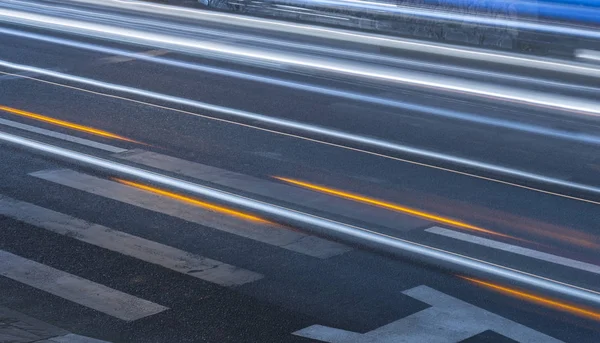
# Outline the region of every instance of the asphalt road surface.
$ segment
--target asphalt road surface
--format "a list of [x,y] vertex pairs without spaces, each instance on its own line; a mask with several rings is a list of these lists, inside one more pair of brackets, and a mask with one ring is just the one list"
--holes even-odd
[[[11,2],[2,3],[0,20],[0,305],[77,334],[112,342],[470,342],[598,342],[600,335],[600,307],[592,298],[600,295],[600,186],[598,66],[576,65],[568,61],[532,61],[528,66],[504,56],[501,62],[406,50],[313,36],[231,26],[179,17],[65,3],[61,9],[51,2]],[[435,259],[422,259],[356,236],[352,240],[321,228],[298,225],[226,201],[216,202],[178,184],[220,191],[249,201],[331,221],[390,241],[418,243],[431,251],[442,251],[585,291],[587,299],[527,286],[522,280],[493,277]],[[109,25],[120,29],[104,35],[81,23]],[[47,22],[46,18],[72,19],[70,31]],[[124,171],[127,166],[152,173],[154,180]],[[244,48],[245,53],[217,48],[212,43]],[[107,167],[95,168],[90,160],[106,162]]]

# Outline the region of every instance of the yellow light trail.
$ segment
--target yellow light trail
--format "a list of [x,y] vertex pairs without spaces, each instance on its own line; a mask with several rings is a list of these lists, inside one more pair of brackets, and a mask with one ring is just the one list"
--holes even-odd
[[138,142],[109,132],[85,126],[66,121],[61,120],[38,114],[5,106],[0,105],[0,110],[6,112],[28,118],[59,126],[91,134],[108,138],[121,140],[125,141],[138,143]]
[[120,183],[155,194],[163,196],[189,204],[200,207],[220,213],[239,218],[259,223],[272,223],[262,218],[224,207],[201,201],[193,198],[163,190],[153,187],[137,183],[116,178],[112,178],[116,181]]
[[445,224],[464,229],[466,229],[508,238],[517,239],[514,237],[496,232],[480,227],[449,218],[444,217],[403,206],[396,204],[375,199],[330,188],[292,179],[274,176],[274,178],[288,183],[324,193],[359,202],[407,214]]
[[213,117],[206,115],[173,107],[156,104],[150,102],[138,100],[123,96],[119,96],[56,82],[41,79],[16,73],[12,73],[0,71],[0,75],[6,75],[55,86],[110,98],[147,106],[190,115],[207,119],[231,124],[284,136],[312,142],[346,150],[358,152],[369,155],[437,170],[510,186],[545,194],[588,203],[596,205],[600,205],[600,201],[592,200],[569,195],[532,187],[521,184],[488,177],[457,170],[425,163],[366,150],[316,139],[291,133],[287,133],[254,125],[246,124],[232,120]]
[[514,289],[483,281],[467,277],[459,276],[462,278],[478,285],[483,286],[514,297],[550,307],[556,309],[564,311],[598,321],[600,321],[600,313],[592,310],[576,306],[562,302],[546,298]]

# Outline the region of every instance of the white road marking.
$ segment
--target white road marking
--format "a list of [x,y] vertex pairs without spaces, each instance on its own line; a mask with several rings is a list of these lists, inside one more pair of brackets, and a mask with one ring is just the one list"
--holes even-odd
[[153,152],[136,149],[132,149],[124,153],[113,155],[125,160],[191,177],[200,180],[259,195],[286,202],[296,204],[313,209],[322,210],[349,218],[360,220],[364,222],[372,222],[392,228],[407,231],[418,227],[422,227],[430,222],[394,212],[362,205],[355,202],[326,195],[275,182],[268,181],[238,173]]
[[350,248],[341,244],[287,229],[274,224],[257,224],[211,211],[206,210],[171,199],[111,181],[66,169],[35,172],[29,175],[105,197],[164,214],[180,218],[184,220],[261,242],[318,258],[326,258],[348,252]]
[[434,227],[424,230],[427,232],[444,236],[496,249],[533,258],[536,259],[561,265],[580,270],[586,271],[591,273],[600,274],[600,266],[559,256],[509,244],[488,239],[439,227]]
[[123,153],[129,150],[105,144],[86,139],[73,136],[49,130],[13,121],[0,118],[0,125],[3,125],[43,135],[59,139],[87,146],[103,150],[113,153]]
[[295,335],[311,339],[315,339],[320,341],[334,343],[342,343],[349,342],[353,340],[357,340],[365,336],[362,334],[348,331],[324,326],[318,325],[313,325],[311,326],[293,333]]
[[109,342],[88,337],[78,335],[70,333],[72,334],[68,334],[51,338],[37,342],[38,343],[109,343]]
[[5,197],[0,195],[0,214],[66,236],[106,249],[139,259],[143,261],[161,266],[186,275],[224,286],[236,286],[255,281],[262,278],[260,274],[180,250],[175,248],[86,221],[28,203]]
[[510,268],[397,237],[384,234],[358,226],[351,225],[246,197],[207,186],[180,179],[128,165],[40,142],[0,131],[0,142],[43,153],[90,168],[97,168],[120,175],[188,194],[193,194],[201,198],[235,207],[295,227],[302,227],[312,232],[324,232],[328,235],[346,241],[358,242],[401,256],[420,259],[425,263],[433,264],[473,275],[480,273],[527,287],[532,287],[541,292],[547,291],[565,297],[590,304],[600,305],[600,292],[561,282],[537,275]]
[[119,291],[71,274],[53,268],[37,262],[0,250],[0,275],[84,306],[126,321],[132,321],[162,312],[169,308],[154,303]]
[[477,335],[485,331],[490,330],[516,341],[526,343],[557,343],[561,341],[482,309],[440,292],[426,286],[419,286],[403,292],[405,294],[430,305],[431,307],[404,318],[363,334],[316,325],[301,330],[293,333],[298,336],[334,343],[457,343]]

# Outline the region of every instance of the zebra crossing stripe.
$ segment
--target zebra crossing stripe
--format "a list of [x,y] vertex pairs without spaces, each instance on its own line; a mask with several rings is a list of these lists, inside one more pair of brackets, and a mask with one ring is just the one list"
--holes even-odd
[[0,215],[4,215],[20,221],[106,249],[130,256],[149,263],[155,264],[186,275],[224,286],[236,286],[262,279],[263,275],[214,260],[180,250],[173,247],[115,230],[79,219],[32,204],[15,200],[4,196],[0,196]]
[[39,178],[118,201],[161,213],[235,235],[296,252],[323,259],[343,253],[351,249],[347,246],[334,242],[288,229],[274,224],[269,225],[257,224],[204,209],[142,190],[115,182],[67,169],[60,169],[56,170],[47,170],[31,173],[29,175]]
[[133,321],[165,311],[167,307],[133,296],[94,282],[45,265],[19,256],[0,249],[0,275],[43,291],[125,321]]

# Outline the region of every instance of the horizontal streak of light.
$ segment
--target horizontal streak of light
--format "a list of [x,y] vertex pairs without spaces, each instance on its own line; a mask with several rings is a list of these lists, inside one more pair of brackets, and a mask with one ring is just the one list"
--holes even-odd
[[213,58],[221,58],[224,54],[228,58],[237,58],[248,62],[275,63],[372,79],[383,80],[413,86],[481,97],[561,110],[600,117],[600,106],[597,101],[554,94],[550,95],[543,92],[518,89],[498,85],[412,71],[400,70],[383,66],[366,65],[356,61],[344,61],[328,58],[315,58],[311,56],[259,49],[255,47],[245,47],[214,41],[200,40],[159,33],[155,33],[75,20],[54,18],[49,16],[2,9],[0,7],[0,21],[31,25],[71,33],[75,32],[88,37],[99,37],[131,43],[148,45],[190,53],[214,54]]
[[351,225],[252,199],[142,169],[128,165],[40,142],[0,131],[0,142],[46,154],[88,167],[144,180],[153,183],[191,193],[220,202],[224,202],[247,209],[252,212],[257,211],[293,227],[305,227],[313,232],[327,230],[328,234],[344,241],[359,241],[386,249],[393,249],[398,255],[416,257],[431,263],[435,260],[435,265],[440,266],[440,263],[454,269],[466,270],[470,273],[483,273],[543,290],[553,292],[595,304],[600,305],[600,292],[569,284],[475,258],[384,234],[361,227]]
[[[194,9],[161,5],[150,3],[134,3],[115,0],[110,1],[104,1],[103,5],[114,6],[163,15],[167,13],[176,16],[197,20],[222,23],[243,27],[268,30],[343,41],[401,49],[464,59],[475,60],[508,65],[514,65],[544,70],[564,72],[596,77],[600,77],[600,70],[589,66],[562,61],[556,59],[540,58],[536,59],[518,54],[501,53],[482,49],[467,48],[388,36],[377,34],[364,33],[348,30],[329,28],[321,26],[286,22],[276,20]],[[78,2],[94,4],[97,0],[74,0]],[[465,19],[475,19],[477,16],[468,16],[459,20],[463,23]],[[536,23],[526,23],[530,25],[541,25]],[[589,31],[594,35],[598,32]],[[540,29],[531,27],[536,31]]]
[[34,113],[0,105],[0,110],[6,112],[28,118],[59,126],[103,137],[138,143],[135,141],[127,138],[105,131],[69,122]]
[[367,204],[372,205],[426,219],[464,229],[476,231],[507,238],[517,239],[511,236],[495,232],[487,229],[472,225],[456,220],[421,211],[396,204],[358,195],[338,190],[309,183],[287,178],[279,177],[273,177],[279,180],[316,191]]
[[348,18],[338,17],[334,16],[326,15],[310,12],[305,12],[290,10],[286,9],[282,9],[278,8],[280,9],[274,9],[274,10],[283,12],[294,13],[304,15],[310,16],[309,15],[315,16],[322,17],[339,20],[349,20]]
[[47,130],[39,127],[0,118],[0,125],[11,127],[26,131],[32,132],[38,134],[63,140],[106,151],[113,153],[122,153],[129,150],[114,146],[66,134],[65,134],[50,130]]
[[589,50],[583,49],[578,49],[580,50],[576,50],[576,57],[593,61],[594,62],[600,62],[600,51]]
[[567,312],[593,320],[600,321],[600,312],[595,311],[583,308],[558,301],[546,298],[510,288],[487,282],[467,277],[459,276],[462,278],[478,285],[490,288],[504,294],[510,295],[519,299],[526,300],[549,307]]
[[[462,51],[466,54],[470,53],[496,55],[491,52],[484,53],[474,49],[463,49],[412,40],[403,40],[398,38],[383,35],[362,33],[348,30],[330,28],[307,24],[289,23],[272,19],[258,18],[233,14],[148,3],[141,3],[118,0],[104,0],[103,5],[108,6],[139,10],[146,12],[175,15],[199,20],[210,21],[269,30],[274,30],[292,33],[349,41],[366,42],[372,44],[392,43],[437,48],[440,54],[444,54],[444,49]],[[397,14],[428,18],[446,21],[466,22],[488,26],[512,27],[521,29],[571,35],[592,38],[598,38],[600,34],[594,30],[575,27],[553,25],[542,23],[477,16],[466,14],[437,11],[432,11],[426,8],[418,8],[383,4],[375,2],[355,1],[354,5],[364,11],[373,6],[372,11],[391,10]],[[81,3],[97,4],[97,0],[70,0]],[[316,1],[301,1],[297,0],[295,4],[303,2],[314,5]],[[320,3],[332,3],[334,6],[336,2],[321,0]],[[518,58],[512,54],[506,57]],[[350,5],[352,1],[345,1]]]
[[[231,124],[280,135],[365,154],[446,172],[510,186],[545,194],[592,204],[600,206],[600,202],[588,199],[528,186],[495,178],[483,176],[458,170],[376,152],[337,143],[333,143],[322,140],[248,124],[232,120],[224,119],[172,107],[160,105],[127,97],[110,94],[24,75],[0,71],[0,74],[9,75],[56,86],[114,99],[118,99],[148,106]],[[206,109],[232,115],[242,112],[231,109],[227,109],[217,106],[152,92],[132,88],[55,72],[34,67],[27,67],[0,60],[0,65],[6,65],[10,68],[19,70],[34,71],[39,74],[96,86],[107,89],[118,90],[130,94],[141,94],[147,97],[162,99],[180,104],[188,105],[193,102],[197,108]],[[536,180],[543,179],[547,182],[564,186],[568,185],[576,189],[590,191],[596,194],[600,194],[600,188],[549,178],[534,174],[526,173],[526,178]],[[492,166],[492,170],[497,170],[507,171],[507,169],[499,166]],[[520,171],[511,170],[508,175],[520,175]],[[255,115],[254,120],[260,121],[264,116]],[[474,165],[479,163],[471,161],[466,165]],[[273,121],[286,122],[288,121],[274,119]]]
[[432,227],[425,230],[427,232],[438,235],[451,238],[458,240],[475,244],[489,248],[507,252],[551,263],[562,265],[567,267],[581,270],[600,275],[600,265],[589,263],[536,250],[509,244],[473,235],[439,227]]
[[[420,61],[406,58],[394,57],[382,55],[304,43],[297,43],[293,41],[287,41],[240,33],[234,33],[218,30],[204,29],[191,31],[193,32],[245,41],[257,42],[272,45],[297,48],[302,50],[315,51],[363,60],[375,61],[379,63],[390,63],[404,67],[416,67],[425,68],[428,72],[435,71],[445,72],[450,71],[489,78],[494,77],[508,80],[543,84],[558,87],[581,90],[598,93],[599,88],[597,87],[574,84],[528,76],[522,76],[472,68]],[[150,60],[156,63],[169,64],[206,71],[218,71],[232,75],[243,75],[243,73],[206,66],[167,59],[160,59],[128,51],[86,43],[5,28],[0,28],[0,33],[39,40],[96,51],[101,51],[110,54],[128,56],[138,59]],[[180,31],[185,30],[191,30],[191,28],[173,24],[161,23],[161,27],[165,27]],[[138,19],[136,22],[151,24],[151,21],[142,21]],[[359,97],[358,93],[352,93],[350,98]],[[369,98],[367,95],[362,97]],[[383,99],[372,97],[376,99]]]
[[[0,28],[0,33],[83,49],[102,52],[113,55],[117,55],[186,69],[199,71],[292,88],[314,93],[324,94],[364,102],[381,104],[382,105],[436,116],[445,117],[515,130],[564,139],[600,145],[600,137],[571,131],[560,130],[502,119],[485,117],[475,113],[462,112],[441,108],[383,98],[360,93],[330,88],[241,72],[204,65],[194,64],[167,58],[159,58],[138,53],[86,43],[3,28]],[[537,80],[535,81],[554,86],[580,89],[585,91],[596,92],[600,91],[598,88],[563,83],[545,80]],[[476,71],[477,75],[521,81],[531,81],[527,78],[491,72]],[[407,63],[413,66],[426,67],[430,70],[440,67],[435,64],[408,60],[401,60],[402,63]],[[444,65],[443,69],[466,73],[473,73],[468,69]],[[243,39],[261,42],[266,42],[266,39],[254,38],[245,35]],[[380,56],[376,56],[379,60],[399,62],[398,58],[390,59]],[[310,47],[316,51],[332,51],[335,49]],[[299,44],[278,42],[287,46],[299,47]],[[365,54],[351,53],[354,57],[361,56],[365,59]]]
[[122,184],[127,185],[142,190],[176,200],[189,204],[200,207],[220,213],[239,218],[259,223],[270,223],[269,221],[249,214],[224,207],[205,202],[189,197],[163,190],[153,187],[137,183],[116,178],[112,178]]
[[342,2],[352,2],[362,4],[366,4],[384,7],[399,7],[397,6],[398,5],[385,3],[379,2],[365,1],[355,0],[342,0]]

